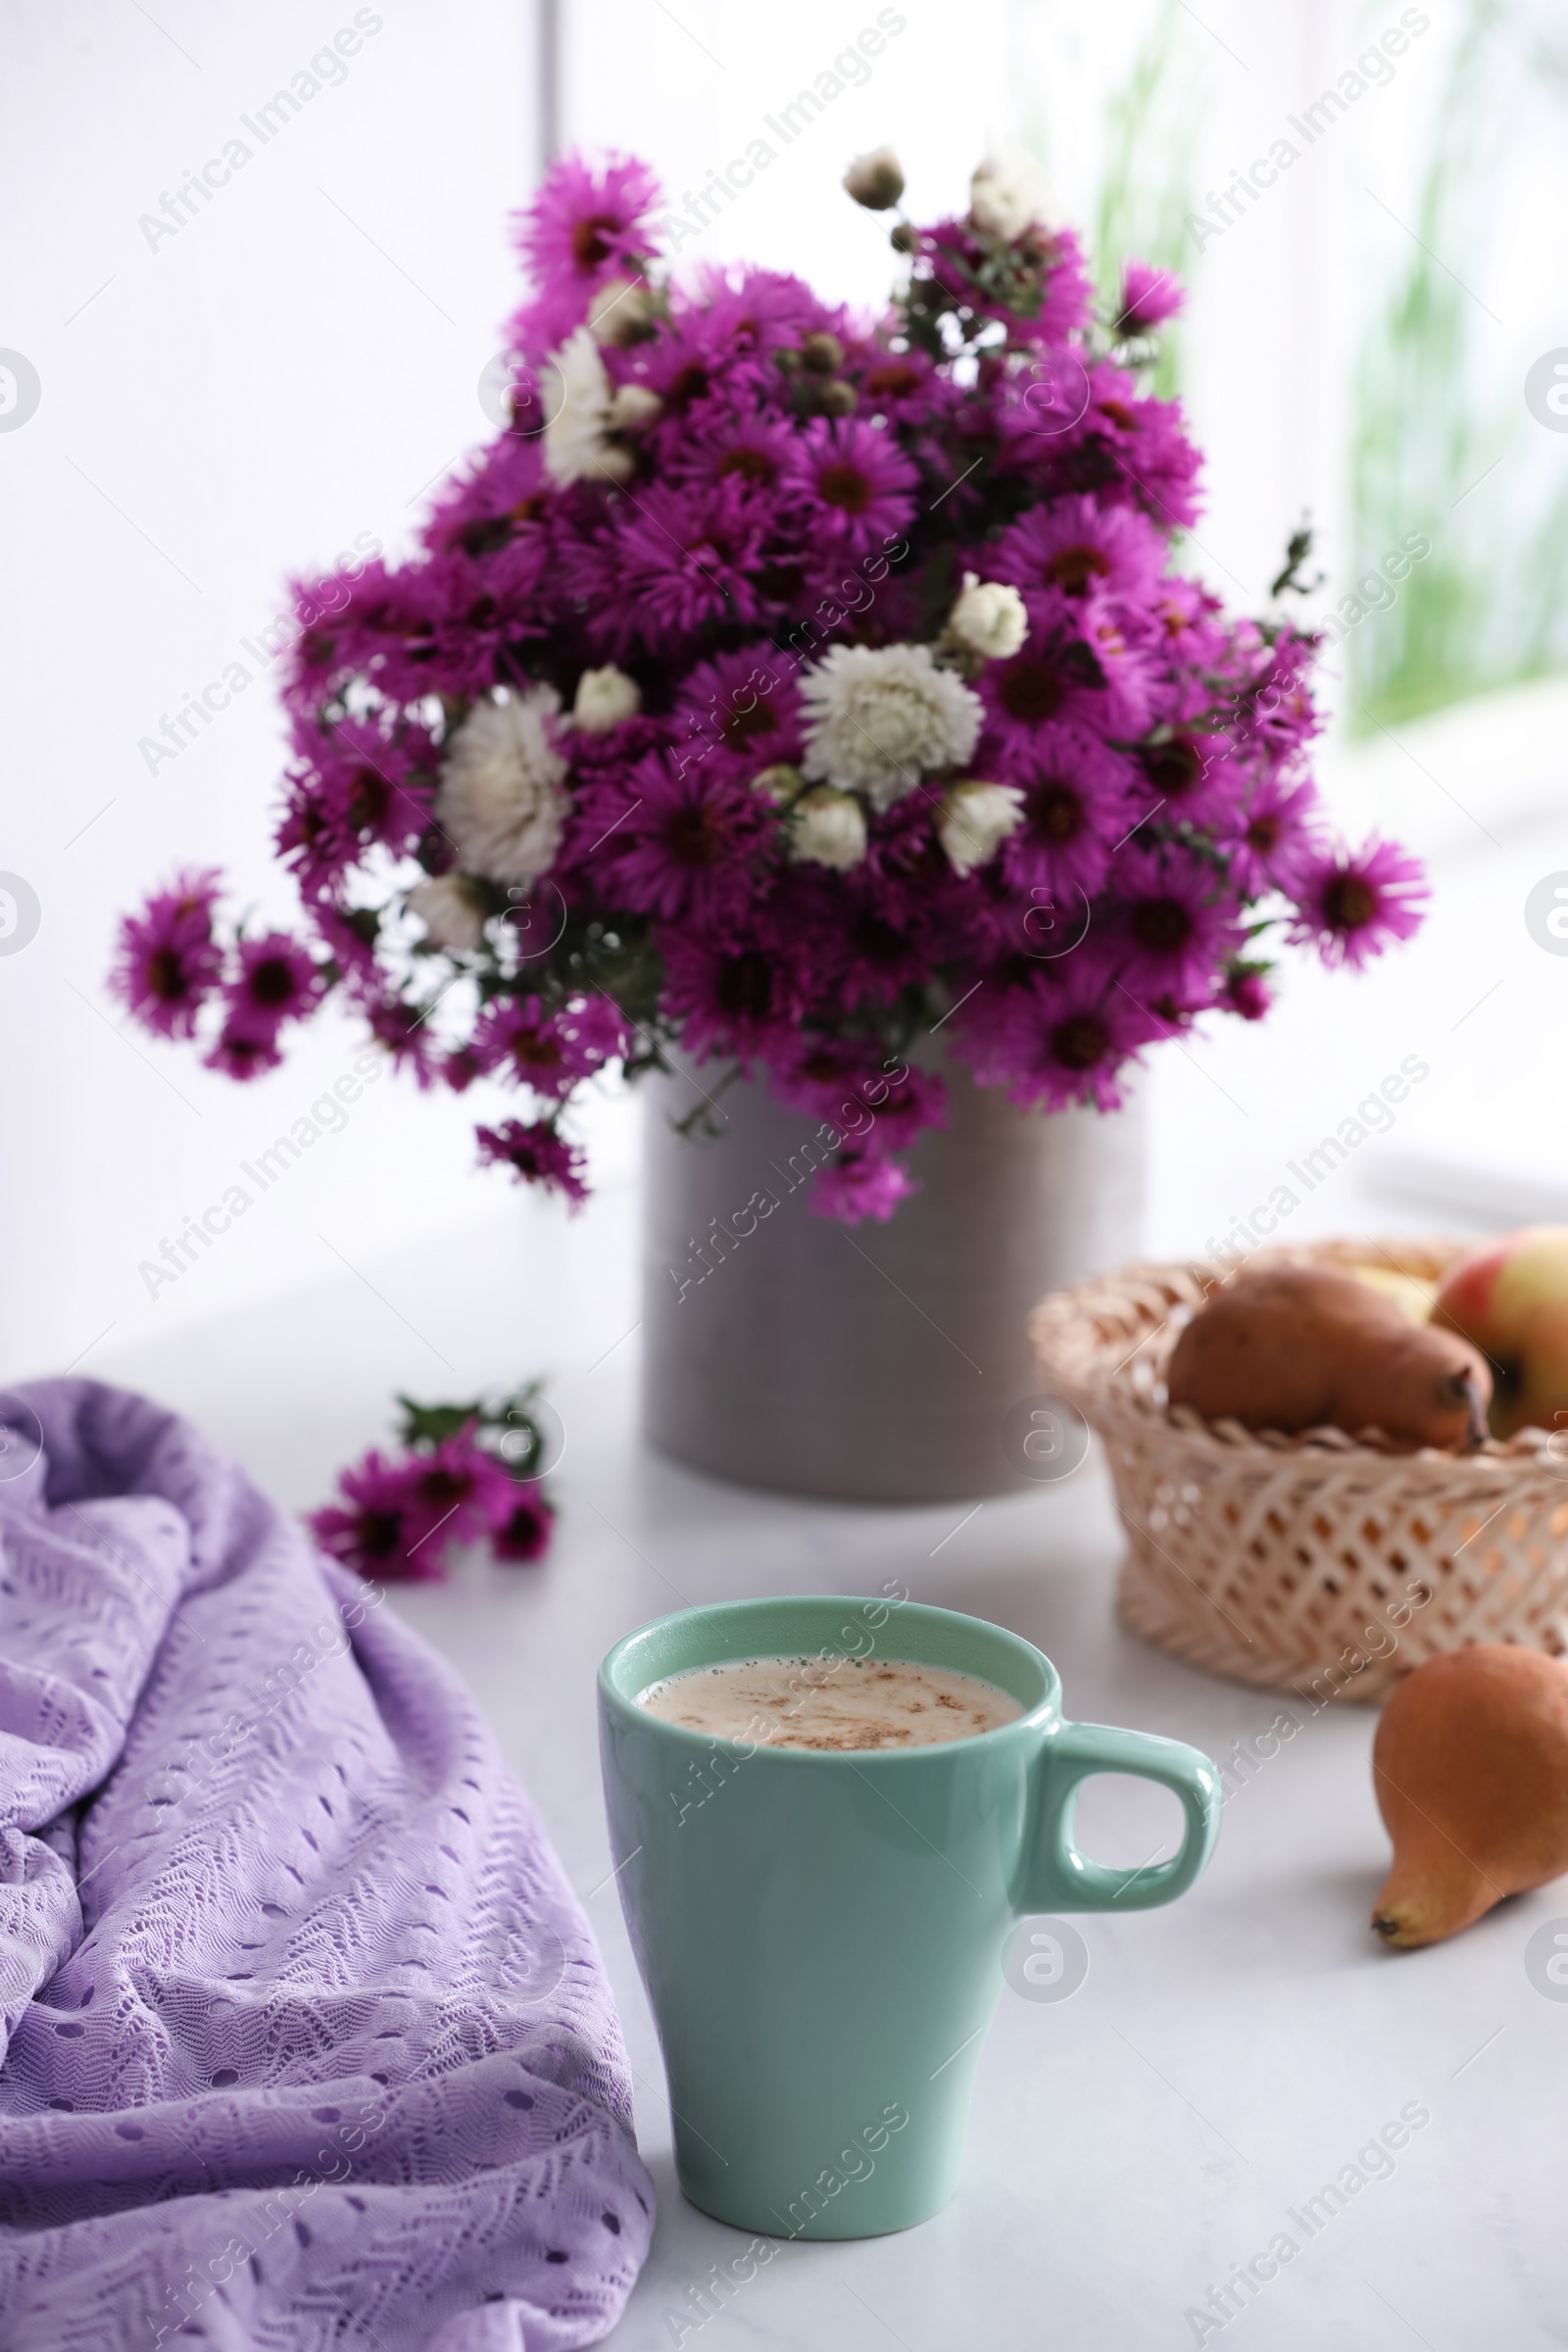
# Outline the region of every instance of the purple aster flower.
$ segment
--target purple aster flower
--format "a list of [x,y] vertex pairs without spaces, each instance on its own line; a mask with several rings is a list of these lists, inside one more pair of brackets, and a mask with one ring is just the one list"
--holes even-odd
[[1087,952],[1087,947],[1031,973],[1020,985],[994,990],[981,988],[960,1016],[962,1046],[979,1083],[1001,1085],[1015,1103],[1058,1109],[1071,1102],[1091,1103],[1102,1110],[1120,1109],[1123,1098],[1117,1073],[1142,1044],[1169,1034],[1169,1024],[1115,985],[1103,960]]
[[751,346],[740,350],[715,330],[710,315],[697,305],[677,300],[653,340],[614,360],[616,381],[633,380],[657,396],[661,411],[653,436],[662,468],[676,453],[690,462],[710,425],[721,429],[742,411],[762,409],[776,378]]
[[411,1549],[419,1533],[412,1513],[414,1461],[410,1457],[394,1463],[372,1448],[359,1464],[340,1472],[338,1484],[344,1502],[329,1504],[309,1515],[306,1523],[324,1551],[359,1574],[393,1581],[440,1581],[441,1560],[427,1548],[418,1559]]
[[849,1151],[838,1154],[817,1172],[808,1196],[808,1207],[813,1214],[849,1225],[858,1224],[867,1217],[886,1224],[904,1200],[921,1187],[901,1162],[878,1153]]
[[771,938],[760,923],[747,938],[728,942],[696,937],[683,928],[660,933],[659,944],[664,965],[663,1010],[679,1025],[683,1045],[698,1057],[732,1054],[747,1068],[760,1056],[771,1062],[792,1045],[808,997],[806,979],[784,941]]
[[287,934],[274,931],[254,939],[241,939],[238,946],[239,971],[223,992],[231,1011],[249,1022],[258,1036],[270,1027],[273,1035],[286,1020],[307,1018],[319,1004],[323,984],[322,971],[307,948]]
[[1091,596],[1082,605],[1079,624],[1084,644],[1099,664],[1106,685],[1102,723],[1113,738],[1123,739],[1143,734],[1152,723],[1158,681],[1156,674],[1143,644],[1140,617],[1127,608]]
[[604,650],[618,656],[639,644],[661,652],[685,648],[694,635],[712,623],[759,622],[762,615],[768,538],[766,516],[735,475],[705,488],[651,485],[626,498],[626,520],[586,552],[586,567],[575,576],[579,592],[603,603],[595,625]]
[[505,1467],[476,1443],[471,1424],[436,1446],[413,1450],[393,1461],[373,1450],[338,1478],[344,1503],[328,1505],[310,1516],[307,1523],[323,1549],[358,1572],[395,1581],[441,1581],[450,1549],[474,1541],[496,1524],[514,1488]]
[[1126,760],[1086,729],[1054,723],[1038,729],[1036,743],[1007,765],[1006,780],[1025,793],[1021,824],[1003,846],[1003,870],[1009,884],[1028,893],[1042,887],[1064,902],[1079,892],[1092,899],[1102,885],[1112,854],[1137,819],[1130,803],[1130,769]]
[[653,245],[651,214],[661,195],[657,179],[646,164],[613,152],[597,172],[573,155],[555,161],[532,204],[518,218],[516,243],[536,281],[536,296],[514,318],[511,334],[516,348],[531,355],[553,352],[587,316],[594,293],[613,276],[639,279]]
[[213,912],[221,888],[218,869],[180,873],[171,887],[150,896],[140,915],[125,918],[121,926],[118,960],[110,981],[111,990],[149,1030],[168,1038],[190,1038],[198,1012],[220,981],[224,956],[213,936]]
[[[501,1001],[490,1005],[479,1019],[463,1059],[467,1067],[484,1074],[502,1070],[543,1096],[564,1097],[579,1075],[569,1065],[564,1040],[537,995],[522,1001]],[[450,1084],[454,1079],[451,1060],[444,1067]]]
[[[548,510],[550,483],[544,467],[542,435],[537,429],[506,433],[466,462],[461,470],[439,490],[419,536],[431,553],[461,552],[473,560],[487,562],[521,546],[538,545],[543,536],[537,527]],[[528,415],[529,379],[520,379],[520,396],[514,393],[514,404]]]
[[1118,976],[1128,991],[1150,1003],[1168,998],[1180,1004],[1206,1002],[1215,965],[1240,943],[1232,906],[1218,899],[1214,870],[1175,846],[1146,850],[1133,843],[1120,853],[1113,873],[1116,936],[1123,956]]
[[802,747],[800,706],[793,663],[765,643],[699,662],[685,674],[671,717],[678,736],[671,760],[680,774],[716,753],[730,755],[750,775],[768,765],[799,760]]
[[375,943],[379,935],[379,916],[374,909],[335,906],[330,900],[318,898],[308,906],[309,920],[319,941],[338,967],[344,987],[359,1001],[367,992],[375,993],[380,978],[375,959]]
[[1234,834],[1249,788],[1248,774],[1227,757],[1231,747],[1222,737],[1181,732],[1138,747],[1135,768],[1145,794],[1139,814],[1145,821],[1156,816],[1164,827],[1184,822],[1204,831]]
[[286,934],[275,932],[239,942],[239,972],[224,987],[225,1011],[222,1027],[206,1060],[207,1065],[242,1083],[277,1067],[281,1059],[276,1040],[285,1021],[306,1018],[320,1005],[324,985],[322,970],[307,948]]
[[776,1099],[842,1132],[848,1152],[886,1153],[908,1148],[923,1129],[948,1126],[948,1094],[943,1078],[916,1068],[900,1055],[884,1054],[877,1043],[808,1035],[796,1037],[774,1064],[771,1089]]
[[1273,995],[1266,981],[1266,966],[1238,960],[1228,968],[1217,1004],[1224,1009],[1234,1012],[1248,1021],[1261,1020],[1272,1006]]
[[[1173,684],[1190,695],[1194,708],[1209,699],[1204,673],[1218,666],[1225,653],[1227,637],[1220,601],[1198,582],[1169,573],[1161,578],[1145,612],[1149,636],[1169,666]],[[1173,717],[1192,715],[1186,708],[1168,713]]]
[[1320,805],[1316,789],[1308,779],[1291,781],[1277,774],[1266,774],[1251,790],[1238,813],[1238,833],[1230,852],[1229,877],[1232,888],[1246,899],[1260,897],[1273,888],[1293,892],[1304,861],[1316,846],[1312,824]]
[[986,576],[1014,584],[1021,589],[1075,601],[1102,595],[1132,603],[1146,603],[1153,594],[1167,557],[1164,539],[1148,517],[1133,507],[1102,505],[1092,497],[1079,496],[1035,509],[1002,534],[994,549],[974,559],[986,564]]
[[295,648],[284,702],[307,737],[300,747],[308,750],[311,731],[318,725],[321,707],[348,678],[365,677],[391,700],[413,702],[428,688],[432,627],[425,611],[429,588],[419,567],[397,570],[380,559],[369,563],[349,589],[347,603],[321,628],[307,632]]
[[[987,662],[978,683],[988,712],[988,730],[1010,759],[1028,758],[1047,728],[1057,722],[1078,726],[1098,735],[1142,731],[1141,724],[1130,729],[1120,723],[1122,697],[1110,694],[1110,680],[1102,653],[1081,634],[1070,634],[1039,617],[1033,617],[1029,638],[1013,659]],[[1126,669],[1125,656],[1119,648],[1115,660]]]
[[814,501],[810,531],[829,551],[852,558],[896,540],[911,518],[918,476],[892,435],[855,418],[836,420],[815,418],[798,436],[793,458],[795,475]]
[[707,401],[699,416],[680,416],[660,434],[660,454],[671,480],[705,486],[731,481],[755,501],[766,501],[773,512],[779,510],[781,486],[798,500],[802,497],[791,478],[798,435],[791,419],[760,411],[753,387],[745,387],[753,397]]
[[624,1057],[630,1048],[633,1026],[618,1004],[604,991],[596,988],[590,995],[572,997],[555,1017],[568,1055],[580,1077],[592,1076],[611,1062]]
[[281,860],[295,872],[303,895],[316,899],[336,885],[356,858],[358,844],[344,839],[337,828],[330,801],[318,776],[303,766],[285,778],[285,808],[274,836],[274,847]]
[[372,1034],[388,1052],[397,1070],[408,1069],[422,1090],[433,1084],[436,1076],[435,1047],[428,1025],[428,1008],[390,994],[372,998],[367,986],[362,983],[368,1020]]
[[410,1555],[416,1559],[427,1545],[441,1560],[451,1547],[473,1542],[492,1525],[504,1503],[511,1498],[514,1484],[506,1467],[475,1441],[472,1423],[431,1448],[416,1450],[409,1461],[405,1522],[410,1538]]
[[858,380],[860,415],[879,415],[897,424],[924,423],[934,403],[935,389],[942,380],[930,356],[917,350],[888,351],[872,348],[867,351]]
[[492,1550],[498,1559],[514,1563],[532,1563],[547,1552],[552,1539],[556,1514],[538,1482],[507,1479],[507,1492],[496,1491],[490,1505],[489,1530]]
[[767,798],[707,764],[676,775],[667,757],[644,758],[617,791],[610,786],[583,801],[578,813],[578,835],[585,846],[573,852],[573,863],[602,899],[669,921],[679,918],[704,930],[731,935],[744,918],[758,888],[757,861],[778,834],[778,814]]
[[281,1066],[282,1055],[277,1044],[278,1025],[250,1007],[231,1006],[209,1053],[203,1056],[205,1065],[242,1084]]
[[1394,845],[1373,836],[1357,854],[1343,848],[1321,852],[1306,864],[1293,891],[1299,912],[1289,936],[1295,944],[1314,944],[1326,965],[1346,963],[1359,969],[1394,939],[1408,939],[1420,928],[1430,889],[1420,862]]
[[416,725],[404,728],[393,744],[369,721],[345,719],[324,735],[318,724],[296,722],[295,739],[303,754],[285,780],[285,811],[274,840],[279,854],[297,872],[303,890],[312,898],[333,887],[373,842],[405,855],[416,845],[429,822],[440,757],[426,728]]
[[1186,434],[1180,405],[1140,396],[1134,375],[1111,361],[1101,361],[1087,370],[1088,403],[1074,426],[1056,436],[1040,437],[1030,414],[1021,407],[1009,425],[1048,495],[1085,492],[1141,507],[1163,532],[1189,527],[1198,519],[1197,481],[1201,460]]
[[520,610],[503,604],[496,592],[502,578],[496,566],[477,563],[460,550],[430,555],[416,570],[403,574],[382,608],[378,649],[371,665],[376,686],[390,697],[417,709],[433,691],[452,698],[478,700],[495,680],[506,650],[516,639],[537,634],[536,588],[549,552],[526,574]]
[[[843,875],[802,868],[793,879],[790,895],[802,949],[814,981],[813,997],[831,1020],[865,1005],[891,1005],[904,990],[920,984],[931,973],[933,937],[938,908],[911,876],[906,885],[883,875],[870,858]],[[964,888],[947,867],[953,893]]]
[[549,1119],[528,1125],[512,1118],[496,1128],[481,1126],[476,1129],[481,1165],[504,1164],[511,1166],[518,1179],[561,1192],[574,1209],[588,1197],[581,1173],[584,1157],[582,1151],[563,1138]]
[[575,1085],[626,1052],[630,1030],[618,1007],[603,995],[574,999],[557,1012],[546,1011],[538,995],[524,999],[497,1001],[480,1016],[466,1050],[447,1060],[443,1073],[460,1092],[474,1074],[504,1071],[543,1097],[564,1098]]
[[1240,743],[1257,743],[1275,757],[1292,755],[1318,732],[1321,722],[1310,696],[1309,673],[1317,650],[1314,640],[1285,629],[1270,647],[1258,646],[1256,666],[1237,692],[1231,722]]
[[1147,335],[1180,312],[1186,301],[1185,289],[1172,273],[1137,260],[1127,260],[1123,271],[1120,312],[1115,321],[1115,331],[1122,337]]
[[703,264],[696,274],[693,302],[701,306],[714,335],[740,352],[765,356],[784,346],[798,346],[807,334],[825,331],[847,336],[846,314],[839,308],[825,305],[806,281],[790,273],[735,264]]

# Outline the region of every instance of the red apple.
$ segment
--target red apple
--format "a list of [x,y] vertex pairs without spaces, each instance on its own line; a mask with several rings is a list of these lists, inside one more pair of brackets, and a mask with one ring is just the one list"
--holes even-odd
[[1568,1226],[1522,1229],[1486,1244],[1452,1267],[1440,1288],[1430,1320],[1466,1338],[1490,1359],[1495,1390],[1489,1417],[1494,1437],[1506,1438],[1527,1425],[1568,1431]]

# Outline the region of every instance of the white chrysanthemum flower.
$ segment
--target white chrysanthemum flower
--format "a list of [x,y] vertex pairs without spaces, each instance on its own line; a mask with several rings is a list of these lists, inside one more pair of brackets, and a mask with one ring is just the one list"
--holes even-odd
[[471,952],[482,946],[485,910],[468,880],[458,872],[424,880],[408,892],[407,908],[422,921],[431,944],[443,949]]
[[549,722],[561,706],[554,688],[541,686],[503,702],[477,705],[458,730],[445,754],[434,816],[452,842],[463,869],[500,883],[529,885],[548,869],[559,852],[568,804],[561,788],[567,766],[554,744]]
[[638,712],[641,707],[641,693],[636,681],[613,664],[583,671],[576,688],[572,715],[575,726],[585,733],[605,733]]
[[965,573],[963,588],[950,614],[949,628],[963,646],[985,659],[1008,660],[1020,650],[1028,633],[1028,613],[1018,588],[998,582],[981,582],[974,572]]
[[953,673],[936,667],[925,645],[895,645],[883,648],[837,646],[800,683],[807,717],[806,775],[864,793],[876,809],[884,811],[916,786],[923,773],[964,763],[973,752],[983,713],[979,698]]
[[797,802],[790,815],[790,855],[797,862],[815,862],[835,870],[846,870],[861,861],[867,850],[867,830],[863,809],[855,796],[821,783],[810,788]]
[[553,481],[564,487],[584,476],[609,481],[623,481],[634,467],[631,454],[611,439],[614,394],[592,331],[586,325],[579,326],[552,358],[559,381],[555,388],[560,404],[544,428],[545,466]]
[[1051,179],[1037,161],[1024,150],[1012,149],[987,157],[971,177],[970,221],[976,228],[1011,243],[1032,225],[1051,228],[1060,216]]
[[988,862],[1002,843],[1021,823],[1025,795],[1016,788],[973,779],[950,787],[943,797],[937,819],[937,833],[954,870],[962,877]]

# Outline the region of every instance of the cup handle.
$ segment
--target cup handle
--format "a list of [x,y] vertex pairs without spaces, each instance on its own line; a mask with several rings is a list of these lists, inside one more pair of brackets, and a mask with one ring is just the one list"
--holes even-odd
[[[1042,1797],[1024,1911],[1137,1910],[1166,1904],[1187,1890],[1204,1868],[1217,1839],[1222,1800],[1217,1769],[1208,1757],[1185,1743],[1125,1729],[1065,1722],[1049,1740],[1041,1762]],[[1126,1870],[1101,1864],[1079,1852],[1072,1836],[1073,1805],[1078,1786],[1092,1774],[1115,1772],[1147,1778],[1174,1791],[1186,1814],[1183,1839],[1177,1854],[1155,1865]]]

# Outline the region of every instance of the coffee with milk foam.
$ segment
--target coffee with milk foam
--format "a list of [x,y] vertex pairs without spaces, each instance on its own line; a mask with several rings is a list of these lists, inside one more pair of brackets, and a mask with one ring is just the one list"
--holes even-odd
[[652,1685],[640,1694],[640,1703],[657,1717],[711,1737],[826,1752],[853,1752],[897,1749],[971,1738],[1017,1719],[1023,1710],[1010,1694],[979,1677],[915,1661],[792,1654],[760,1656],[688,1669]]

